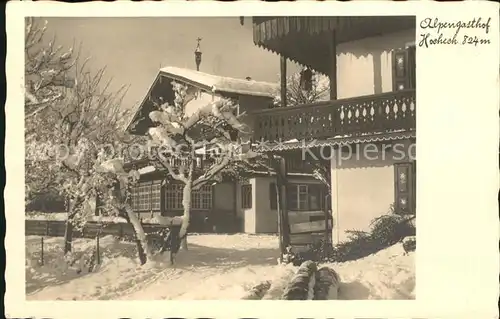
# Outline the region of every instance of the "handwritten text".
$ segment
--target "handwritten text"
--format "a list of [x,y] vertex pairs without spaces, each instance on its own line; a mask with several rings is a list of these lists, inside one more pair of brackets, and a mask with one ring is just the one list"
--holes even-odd
[[479,45],[490,44],[491,42],[488,36],[491,26],[491,17],[487,18],[487,19],[479,17],[468,21],[461,21],[461,20],[452,22],[446,21],[441,21],[437,18],[425,18],[420,23],[420,28],[427,31],[420,35],[419,47],[427,47],[438,45],[472,45],[477,46]]

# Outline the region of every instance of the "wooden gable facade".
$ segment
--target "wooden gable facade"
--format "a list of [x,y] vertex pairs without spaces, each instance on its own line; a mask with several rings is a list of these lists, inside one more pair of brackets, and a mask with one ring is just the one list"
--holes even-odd
[[[250,111],[254,109],[267,108],[272,102],[277,86],[269,83],[220,77],[196,71],[172,67],[168,67],[160,70],[151,87],[127,127],[128,132],[135,135],[146,135],[148,129],[154,125],[149,118],[149,113],[154,110],[158,105],[166,102],[172,104],[175,97],[173,86],[174,81],[184,84],[197,95],[193,102],[185,107],[191,107],[190,111],[195,111],[197,107],[205,105],[218,98],[226,98],[234,100],[239,106],[237,111],[241,113]],[[151,150],[152,154],[146,158],[129,162],[125,167],[145,170],[139,182],[132,190],[131,202],[134,210],[140,217],[147,218],[157,216],[179,216],[183,214],[182,198],[183,184],[170,177],[167,170],[155,159],[157,150]],[[237,194],[238,188],[235,180],[223,176],[219,182],[206,185],[197,190],[192,190],[191,201],[192,220],[190,224],[190,231],[212,231],[211,227],[216,225],[219,231],[235,231],[241,223],[237,221]],[[201,154],[195,164],[195,174],[202,174],[204,166],[210,160],[210,156]],[[171,165],[175,168],[183,164],[177,159],[172,159]]]

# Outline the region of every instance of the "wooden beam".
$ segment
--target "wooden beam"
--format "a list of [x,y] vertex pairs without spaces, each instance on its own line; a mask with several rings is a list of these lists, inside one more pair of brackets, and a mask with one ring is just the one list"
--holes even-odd
[[[324,220],[320,220],[311,222],[306,222],[298,223],[290,225],[291,231],[292,234],[313,233],[320,233],[332,227],[332,223],[331,219],[329,219],[327,224]],[[325,227],[325,223],[329,227],[327,228]]]
[[280,260],[283,261],[283,256],[286,252],[286,248],[290,245],[290,228],[288,215],[287,200],[287,193],[286,170],[286,159],[282,156],[273,158],[271,163],[276,173],[276,195],[277,199],[278,221],[279,242],[279,246],[281,254],[280,256]]
[[329,54],[330,64],[329,74],[330,84],[330,99],[332,100],[336,100],[337,98],[337,44],[336,31],[334,30],[330,33],[326,33],[331,35],[330,42],[329,40],[330,48],[330,56]]
[[286,57],[282,56],[280,58],[280,78],[281,76],[280,84],[281,104],[282,107],[286,107],[287,105],[286,93],[287,89],[287,68]]
[[285,248],[283,244],[283,224],[281,210],[281,197],[279,183],[277,183],[279,182],[275,183],[276,192],[277,208],[276,206],[278,213],[278,232],[279,242],[280,258],[280,262],[283,262],[283,257],[285,253]]
[[290,244],[290,225],[288,215],[288,205],[287,201],[288,197],[288,187],[286,177],[287,177],[286,160],[284,156],[280,156],[279,161],[279,178],[278,176],[279,181],[281,200],[280,211],[281,215],[283,240],[283,244],[286,249]]

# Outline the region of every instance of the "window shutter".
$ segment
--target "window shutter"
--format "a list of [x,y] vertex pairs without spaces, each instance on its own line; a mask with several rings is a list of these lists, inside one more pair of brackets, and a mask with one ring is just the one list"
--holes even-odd
[[277,201],[276,184],[274,183],[270,183],[269,186],[270,207],[271,210],[277,210]]
[[405,49],[394,50],[392,57],[393,73],[392,77],[393,79],[393,91],[408,89],[416,87],[416,48],[413,44]]
[[241,208],[246,209],[251,209],[252,207],[252,185],[250,184],[244,184],[246,185],[241,185],[240,192],[241,190]]
[[395,50],[392,55],[393,75],[393,91],[403,90],[408,88],[407,73],[407,57],[406,50]]
[[414,201],[415,197],[414,178],[414,171],[412,163],[399,163],[394,165],[395,173],[395,207],[396,212],[403,214],[411,214],[415,213],[415,208]]

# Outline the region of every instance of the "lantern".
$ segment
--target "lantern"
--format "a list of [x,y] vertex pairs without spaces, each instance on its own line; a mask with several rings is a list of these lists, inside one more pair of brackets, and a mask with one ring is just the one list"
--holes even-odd
[[203,39],[199,37],[197,39],[197,46],[195,52],[194,51],[195,57],[196,67],[197,71],[199,71],[199,67],[201,63],[202,57],[202,53],[200,47],[200,41]]

